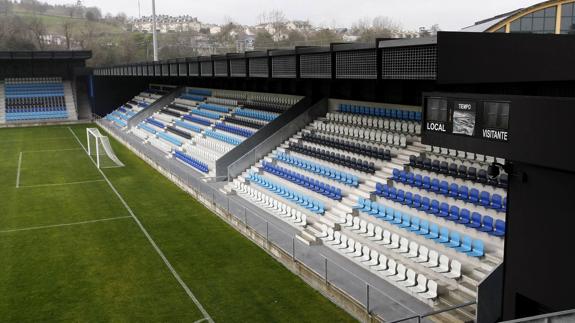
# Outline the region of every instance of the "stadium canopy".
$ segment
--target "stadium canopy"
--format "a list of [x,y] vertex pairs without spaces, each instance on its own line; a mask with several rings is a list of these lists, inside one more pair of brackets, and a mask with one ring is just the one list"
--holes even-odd
[[469,32],[487,32],[510,33],[535,33],[558,34],[575,34],[575,0],[552,0],[539,3],[529,7],[519,9],[477,22],[473,25],[462,29],[462,31]]

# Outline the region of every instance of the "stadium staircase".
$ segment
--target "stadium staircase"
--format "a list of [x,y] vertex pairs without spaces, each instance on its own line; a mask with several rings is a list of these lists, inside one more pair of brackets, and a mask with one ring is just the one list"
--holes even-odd
[[4,123],[6,122],[6,118],[5,99],[5,95],[4,82],[0,82],[0,124]]
[[75,92],[73,89],[72,84],[70,81],[65,81],[63,82],[64,86],[64,95],[66,108],[68,115],[68,119],[71,120],[78,120],[78,112],[76,102],[77,102]]
[[[297,239],[308,245],[323,244],[348,258],[351,264],[361,266],[429,305],[439,309],[478,300],[478,287],[503,261],[506,189],[506,173],[494,181],[482,177],[491,157],[427,146],[421,143],[421,113],[414,107],[380,108],[373,104],[359,105],[342,103],[330,105],[330,111],[325,117],[317,119],[249,168],[224,188],[230,194],[236,194],[298,229]],[[446,320],[464,322],[475,319],[475,305],[442,315]],[[481,200],[474,201],[469,189],[480,192]],[[426,177],[437,179],[430,187],[423,185]]]

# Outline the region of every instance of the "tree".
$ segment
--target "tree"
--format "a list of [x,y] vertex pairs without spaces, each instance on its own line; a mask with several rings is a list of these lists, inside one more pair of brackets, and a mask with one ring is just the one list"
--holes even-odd
[[46,27],[42,20],[38,18],[34,17],[28,23],[28,29],[37,44],[37,45],[40,50],[44,50],[45,46],[44,38],[43,38],[46,34]]
[[101,19],[103,17],[99,8],[93,7],[94,8],[89,8],[86,10],[85,17],[88,20],[93,21],[97,21]]
[[378,16],[371,20],[368,18],[362,18],[352,25],[352,33],[359,36],[358,41],[363,42],[368,42],[372,41],[376,38],[391,38],[396,37],[397,34],[401,33],[401,26],[390,18],[382,16]]
[[274,46],[274,40],[272,35],[268,32],[264,30],[260,30],[256,35],[254,47],[257,49],[266,49],[270,47]]
[[63,24],[62,26],[63,34],[65,38],[66,44],[66,49],[70,50],[71,48],[72,36],[74,29],[75,24],[70,20],[66,20]]
[[8,0],[0,0],[0,14],[2,14],[6,16],[10,14],[12,12],[13,6],[12,2]]
[[330,44],[331,43],[336,42],[340,42],[343,40],[341,35],[340,35],[333,30],[325,28],[320,30],[314,34],[309,38],[309,43],[312,44],[320,46],[325,46]]

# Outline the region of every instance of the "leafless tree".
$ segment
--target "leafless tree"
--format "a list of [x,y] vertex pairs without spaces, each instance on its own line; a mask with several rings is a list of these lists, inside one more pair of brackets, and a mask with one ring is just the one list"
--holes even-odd
[[366,18],[362,18],[355,22],[352,26],[352,32],[359,37],[358,41],[367,42],[371,41],[379,37],[389,38],[394,36],[401,32],[401,25],[395,22],[391,19],[383,16],[379,16],[372,19]]
[[29,31],[37,44],[38,48],[42,51],[45,47],[45,43],[43,38],[46,34],[46,27],[44,23],[43,23],[41,19],[34,17],[28,22],[27,26]]
[[69,51],[71,48],[72,36],[74,29],[75,24],[71,21],[67,20],[62,24],[62,28],[63,34],[65,38],[66,43],[66,47]]

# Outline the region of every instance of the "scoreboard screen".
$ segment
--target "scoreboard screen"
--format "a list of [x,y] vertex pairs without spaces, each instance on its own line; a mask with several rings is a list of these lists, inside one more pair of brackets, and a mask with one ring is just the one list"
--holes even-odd
[[476,99],[463,96],[424,96],[425,126],[426,131],[463,136],[480,138],[488,140],[493,140],[507,142],[509,138],[508,133],[510,107],[511,103],[507,101]]

